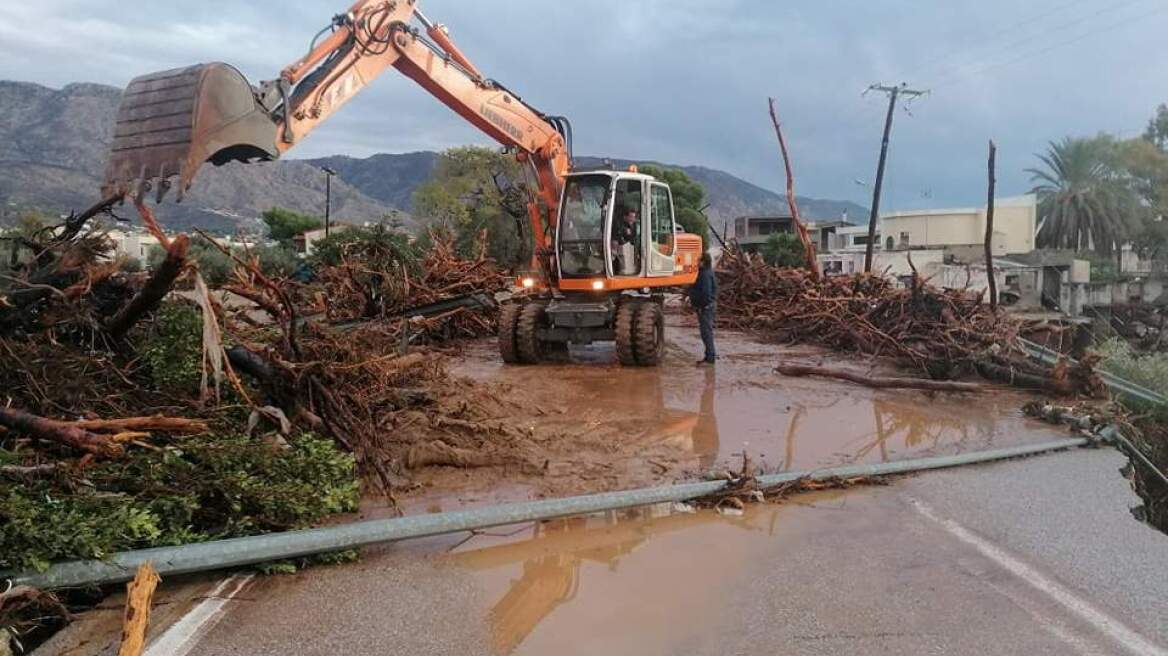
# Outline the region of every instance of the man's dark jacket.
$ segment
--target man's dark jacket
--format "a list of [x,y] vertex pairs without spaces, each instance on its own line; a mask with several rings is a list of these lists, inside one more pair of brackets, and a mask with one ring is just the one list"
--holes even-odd
[[697,279],[695,283],[691,288],[689,292],[689,298],[692,305],[696,308],[704,308],[715,301],[717,292],[717,284],[712,267],[701,267],[699,271]]

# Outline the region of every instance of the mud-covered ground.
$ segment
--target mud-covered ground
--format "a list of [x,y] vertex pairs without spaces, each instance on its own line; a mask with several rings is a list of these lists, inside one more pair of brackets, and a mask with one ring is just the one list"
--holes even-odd
[[448,360],[453,385],[465,385],[468,401],[487,409],[488,421],[517,429],[519,435],[487,448],[508,464],[464,468],[433,466],[411,472],[412,487],[398,496],[407,512],[420,508],[431,511],[469,505],[631,488],[699,476],[712,468],[737,468],[743,452],[770,471],[803,470],[856,462],[872,462],[962,452],[1050,439],[1060,431],[1024,417],[1019,409],[1032,396],[1005,388],[974,395],[898,390],[875,390],[826,380],[784,377],[772,371],[780,359],[891,373],[889,364],[860,356],[850,357],[810,348],[763,344],[745,335],[723,331],[718,336],[720,359],[715,367],[694,366],[702,349],[692,316],[668,315],[668,346],[664,362],[657,368],[627,368],[617,364],[611,343],[573,348],[568,360],[527,367],[501,364],[493,338],[470,342]]

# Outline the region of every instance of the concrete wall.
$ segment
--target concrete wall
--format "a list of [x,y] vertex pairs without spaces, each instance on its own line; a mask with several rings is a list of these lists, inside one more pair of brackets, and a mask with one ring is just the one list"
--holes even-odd
[[[861,251],[839,252],[818,255],[821,270],[828,274],[845,274],[862,272],[864,267],[865,253]],[[897,277],[911,275],[912,269],[908,263],[907,252],[884,252],[876,250],[873,259],[873,270],[882,274],[887,270],[887,275]],[[927,277],[943,265],[945,253],[941,250],[918,250],[911,252],[913,264],[921,275]]]
[[1079,260],[1077,259],[1072,261],[1070,273],[1070,282],[1078,284],[1090,282],[1090,262],[1086,260]]
[[[1003,298],[1003,292],[1011,292],[1018,296],[1018,300],[1009,306],[1018,310],[1038,310],[1042,308],[1040,279],[1041,271],[1040,267],[1010,268],[995,267],[994,272],[999,298]],[[988,296],[989,279],[984,265],[959,266],[955,265],[942,265],[936,272],[932,279],[933,284],[944,287],[960,289],[964,288],[974,292],[984,292]]]
[[1109,283],[1096,283],[1085,285],[1085,296],[1082,304],[1088,306],[1104,307],[1112,305],[1119,305],[1131,302],[1145,302],[1149,303],[1155,301],[1164,293],[1166,286],[1164,280],[1159,278],[1151,278],[1138,281],[1129,281]]

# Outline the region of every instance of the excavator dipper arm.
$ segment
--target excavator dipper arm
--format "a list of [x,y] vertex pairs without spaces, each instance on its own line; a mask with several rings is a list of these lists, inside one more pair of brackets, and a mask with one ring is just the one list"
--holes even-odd
[[[570,165],[566,121],[541,114],[497,82],[485,78],[452,41],[443,26],[431,22],[418,9],[416,0],[358,0],[346,13],[336,16],[307,54],[283,70],[279,78],[252,88],[236,69],[220,62],[142,76],[131,81],[122,99],[103,186],[106,195],[140,195],[152,188],[160,200],[177,176],[179,198],[188,189],[203,162],[274,160],[299,142],[391,66],[410,78],[463,118],[512,151],[534,174],[528,209],[534,241],[533,267],[550,252],[552,229],[556,226],[559,194]],[[410,26],[415,18],[423,29]]]

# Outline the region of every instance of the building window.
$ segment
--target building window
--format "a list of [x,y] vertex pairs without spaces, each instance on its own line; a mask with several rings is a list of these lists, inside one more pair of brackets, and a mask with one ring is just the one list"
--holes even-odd
[[906,232],[900,232],[900,243],[902,248],[908,248],[910,245],[910,233]]

